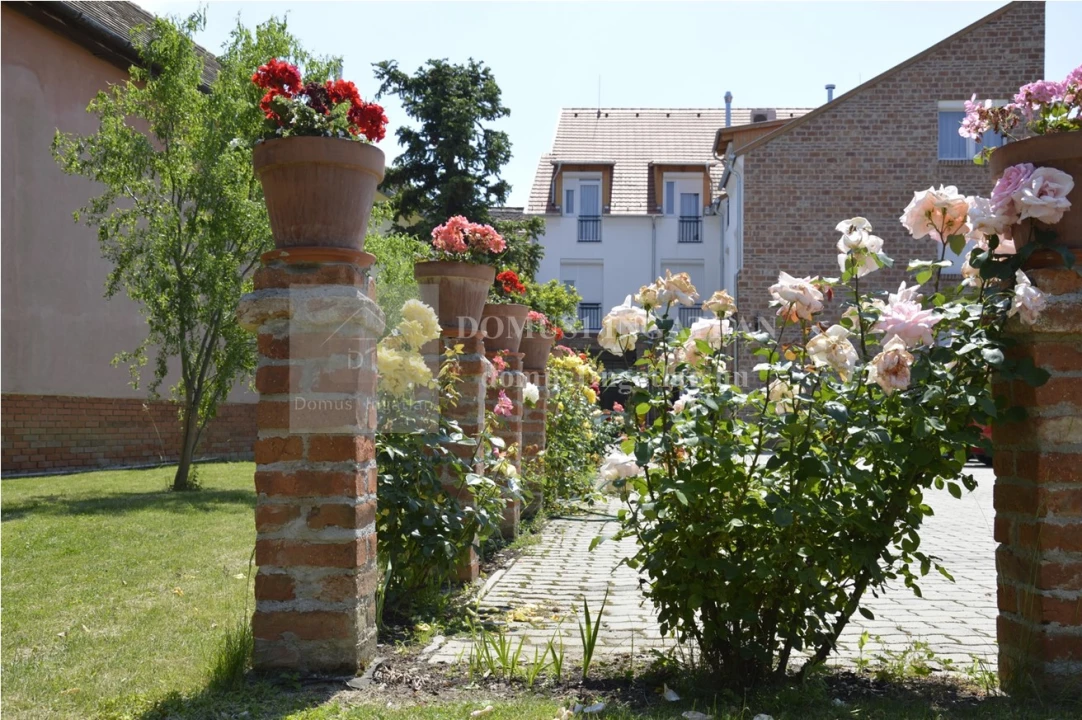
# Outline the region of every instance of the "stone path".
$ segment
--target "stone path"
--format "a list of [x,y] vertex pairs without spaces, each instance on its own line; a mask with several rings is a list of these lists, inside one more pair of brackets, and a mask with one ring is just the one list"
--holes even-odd
[[[533,658],[533,645],[543,650],[552,637],[562,637],[567,657],[581,656],[578,622],[584,596],[593,614],[600,607],[607,587],[610,593],[599,634],[597,655],[639,652],[676,645],[660,636],[652,606],[641,597],[638,574],[624,566],[616,567],[620,559],[633,552],[634,540],[604,541],[592,552],[588,549],[594,537],[615,533],[617,503],[581,517],[556,519],[547,524],[540,542],[530,548],[510,566],[494,573],[485,584],[479,600],[480,610],[504,616],[516,646],[520,636],[527,642],[524,657]],[[917,642],[925,642],[937,657],[968,668],[975,654],[992,669],[996,668],[995,620],[997,612],[993,530],[992,488],[994,476],[991,470],[973,464],[969,469],[980,483],[975,491],[956,500],[945,491],[932,493],[928,501],[936,514],[927,520],[921,534],[923,550],[938,556],[957,581],[953,584],[934,570],[920,582],[924,597],[919,598],[901,584],[865,604],[876,615],[873,621],[857,615],[842,636],[835,662],[850,664],[858,655],[858,640],[865,629],[871,637],[862,654],[870,659],[888,652],[900,653]],[[453,638],[430,650],[430,663],[458,662],[469,654],[469,639]]]

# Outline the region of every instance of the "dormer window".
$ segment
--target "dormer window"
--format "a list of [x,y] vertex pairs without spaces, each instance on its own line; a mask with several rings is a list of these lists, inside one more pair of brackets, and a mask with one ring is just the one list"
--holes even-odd
[[681,243],[702,243],[703,175],[699,173],[664,173],[663,208],[664,215],[678,219],[677,241]]
[[600,175],[585,174],[581,175],[567,174],[563,180],[564,203],[562,210],[564,216],[578,218],[577,242],[601,242],[602,184]]

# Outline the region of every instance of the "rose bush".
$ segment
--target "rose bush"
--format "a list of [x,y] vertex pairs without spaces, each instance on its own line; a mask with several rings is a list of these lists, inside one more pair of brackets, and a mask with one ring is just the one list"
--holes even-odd
[[557,345],[547,362],[548,394],[546,424],[546,448],[544,452],[544,495],[547,504],[560,504],[573,500],[593,497],[594,491],[594,471],[600,462],[601,455],[608,441],[599,430],[599,423],[604,419],[597,405],[600,376],[600,368],[597,362],[564,346]]
[[377,516],[380,564],[384,571],[384,615],[406,614],[419,602],[454,578],[458,567],[471,546],[476,549],[498,529],[503,510],[500,482],[507,485],[505,462],[501,455],[502,442],[493,437],[496,419],[489,413],[486,427],[479,437],[468,437],[444,410],[457,402],[458,362],[461,346],[448,347],[435,378],[419,351],[423,345],[441,336],[437,316],[430,307],[412,298],[402,306],[400,323],[376,346],[379,375],[378,416],[382,422],[376,436],[379,498]]
[[[977,425],[1019,416],[990,394],[990,374],[1040,385],[1047,376],[1029,361],[1009,361],[1004,327],[1010,317],[1032,324],[1043,306],[1043,297],[1020,269],[1041,239],[1012,254],[1000,252],[1000,218],[988,218],[997,198],[966,199],[950,186],[918,192],[900,220],[913,235],[956,245],[978,226],[982,237],[968,257],[966,282],[943,287],[943,259],[910,263],[916,282],[891,293],[862,291],[861,278],[892,262],[866,218],[853,218],[838,224],[841,278],[796,277],[784,272],[770,289],[779,319],[775,334],[740,332],[727,319],[736,309],[730,298],[716,295],[703,306],[715,316],[689,329],[677,329],[673,308],[699,295],[684,276],[661,278],[628,300],[605,317],[601,338],[611,352],[637,351],[635,366],[613,380],[632,388],[623,426],[624,438],[610,449],[601,476],[626,492],[620,536],[635,537],[639,549],[625,561],[647,577],[646,593],[657,609],[662,632],[696,644],[705,667],[730,683],[749,687],[788,674],[791,660],[801,656],[800,677],[825,660],[855,612],[871,617],[861,602],[897,580],[919,594],[919,579],[934,568],[950,577],[936,559],[921,549],[919,528],[931,511],[925,492],[946,487],[955,498],[976,485],[964,469],[969,448],[986,444]],[[727,374],[738,343],[748,343],[759,360],[756,387],[738,387]],[[830,303],[842,319],[832,324],[820,319]],[[1011,176],[1011,198],[1030,181]]]

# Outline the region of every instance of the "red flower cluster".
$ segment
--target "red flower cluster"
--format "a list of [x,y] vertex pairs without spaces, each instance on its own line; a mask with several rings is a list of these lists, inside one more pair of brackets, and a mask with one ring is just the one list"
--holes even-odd
[[367,103],[362,100],[354,82],[340,79],[330,80],[321,85],[317,82],[302,83],[300,70],[292,64],[272,58],[269,62],[261,66],[252,77],[252,82],[267,91],[260,103],[260,107],[267,118],[276,121],[280,126],[284,124],[282,119],[273,108],[275,98],[299,99],[320,114],[327,116],[341,103],[349,103],[350,107],[347,116],[349,124],[348,131],[354,135],[363,135],[370,141],[374,142],[384,139],[388,120],[381,106],[375,103]]
[[496,275],[496,281],[501,284],[503,292],[510,295],[521,295],[526,292],[526,288],[514,271],[510,270],[506,270]]

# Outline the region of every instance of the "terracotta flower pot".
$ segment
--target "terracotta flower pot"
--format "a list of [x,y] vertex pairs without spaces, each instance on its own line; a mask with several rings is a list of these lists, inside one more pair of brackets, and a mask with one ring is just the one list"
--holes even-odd
[[[1029,242],[1033,229],[1050,230],[1056,234],[1058,243],[1070,247],[1077,256],[1082,248],[1082,132],[1077,131],[1038,136],[1010,143],[995,150],[991,155],[990,164],[994,179],[998,180],[1006,168],[1022,163],[1031,163],[1038,167],[1052,167],[1071,175],[1074,180],[1074,187],[1068,195],[1071,207],[1055,225],[1047,225],[1031,218],[1026,219],[1012,227],[1012,234],[1017,247],[1021,247]],[[1035,267],[1061,264],[1060,256],[1056,253],[1049,251],[1046,258],[1039,252],[1031,256],[1028,266]]]
[[347,139],[324,137],[288,137],[261,142],[253,149],[253,167],[262,184],[276,248],[303,247],[336,247],[363,250],[368,223],[377,188],[384,176],[385,154],[375,146]]
[[496,274],[495,268],[488,265],[449,261],[415,262],[414,275],[420,287],[421,299],[435,309],[441,326],[448,329],[462,329],[473,332],[479,325],[488,295]]
[[555,342],[555,336],[546,336],[538,332],[527,331],[522,337],[518,351],[524,353],[523,368],[529,370],[542,370],[546,367],[548,357]]
[[485,344],[486,351],[493,352],[504,350],[513,353],[518,352],[525,326],[529,307],[519,304],[485,304],[479,328],[486,333]]

